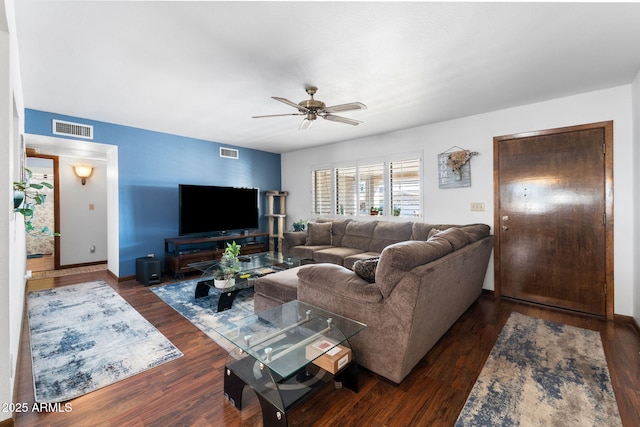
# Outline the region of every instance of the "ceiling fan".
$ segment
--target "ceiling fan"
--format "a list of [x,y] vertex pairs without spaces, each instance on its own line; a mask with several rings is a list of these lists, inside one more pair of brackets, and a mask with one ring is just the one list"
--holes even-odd
[[253,116],[253,118],[259,118],[298,115],[305,116],[299,128],[301,130],[310,128],[313,121],[320,117],[327,120],[343,123],[355,126],[364,122],[336,115],[332,113],[354,110],[364,110],[368,108],[362,102],[354,102],[326,107],[324,102],[314,99],[314,96],[318,89],[310,86],[305,89],[311,99],[302,101],[297,104],[287,99],[279,97],[271,97],[274,99],[298,109],[297,113],[282,114]]

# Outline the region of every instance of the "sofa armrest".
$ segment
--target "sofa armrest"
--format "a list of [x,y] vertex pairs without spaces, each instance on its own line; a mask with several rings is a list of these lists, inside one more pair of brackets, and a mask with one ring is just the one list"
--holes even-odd
[[290,248],[297,246],[304,245],[306,242],[306,231],[295,231],[293,232],[284,232],[283,235],[284,238],[282,252],[287,255],[290,251]]
[[[320,293],[325,295],[330,298],[336,298],[342,300],[355,300],[374,303],[382,300],[382,295],[378,287],[375,283],[370,283],[361,278],[352,271],[342,266],[328,263],[321,263],[308,266],[299,270],[298,275],[299,280],[298,289],[298,295],[305,295],[305,288],[310,287],[314,289],[315,293]],[[314,301],[303,301],[313,305]]]

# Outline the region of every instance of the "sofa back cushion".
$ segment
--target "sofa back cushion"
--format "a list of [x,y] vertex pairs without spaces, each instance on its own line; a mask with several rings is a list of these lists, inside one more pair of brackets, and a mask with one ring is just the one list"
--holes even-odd
[[373,234],[375,229],[378,224],[378,221],[357,221],[349,222],[346,226],[345,234],[342,240],[342,246],[352,248],[359,249],[363,251],[369,251]]
[[386,246],[403,241],[410,240],[412,233],[412,229],[413,223],[409,222],[404,222],[400,223],[380,221],[375,228],[369,249],[370,252],[380,253]]
[[436,236],[429,241],[405,241],[390,245],[383,250],[380,257],[376,271],[376,283],[379,287],[384,298],[388,297],[397,283],[403,278],[405,274],[417,266],[425,264],[448,254],[454,250],[449,240]]
[[483,224],[471,224],[460,227],[460,229],[468,235],[469,239],[469,243],[473,243],[477,241],[490,235],[490,226]]
[[462,248],[470,243],[469,235],[457,227],[451,227],[444,230],[435,232],[429,237],[428,241],[432,240],[434,237],[438,237],[443,238],[449,241],[454,251]]
[[332,225],[331,231],[332,239],[332,246],[342,246],[342,240],[344,236],[347,224],[353,221],[352,219],[336,220],[331,219],[319,218],[316,222],[330,222]]

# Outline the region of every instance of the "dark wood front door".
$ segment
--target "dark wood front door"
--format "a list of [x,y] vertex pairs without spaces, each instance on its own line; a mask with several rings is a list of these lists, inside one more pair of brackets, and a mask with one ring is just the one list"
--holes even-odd
[[[498,295],[604,316],[613,311],[612,273],[608,273],[608,265],[612,260],[612,212],[612,165],[610,160],[612,147],[612,122],[605,122],[494,138],[494,167],[496,191],[495,227],[496,241],[496,291]],[[606,298],[609,291],[611,299]]]

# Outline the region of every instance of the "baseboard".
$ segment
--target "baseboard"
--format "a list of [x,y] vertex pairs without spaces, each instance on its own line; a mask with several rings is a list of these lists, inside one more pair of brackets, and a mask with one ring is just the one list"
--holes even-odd
[[74,268],[91,266],[96,265],[103,264],[107,263],[107,260],[101,260],[103,261],[98,261],[92,262],[73,264],[65,265],[61,265],[58,269],[67,269]]
[[0,427],[14,427],[14,422],[13,418],[8,418],[10,419],[0,421]]
[[634,317],[625,315],[620,315],[616,314],[614,317],[614,321],[617,322],[622,323],[626,323],[632,326],[636,335],[640,337],[640,328],[637,322]]

